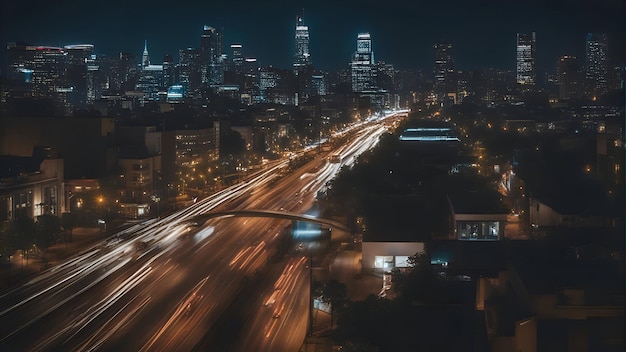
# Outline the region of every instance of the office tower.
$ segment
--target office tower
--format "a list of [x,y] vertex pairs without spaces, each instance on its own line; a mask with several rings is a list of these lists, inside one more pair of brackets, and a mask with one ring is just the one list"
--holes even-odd
[[530,33],[517,33],[517,57],[516,74],[517,72],[516,80],[518,84],[523,86],[526,89],[532,89],[536,83],[536,36],[535,32]]
[[259,69],[259,81],[258,85],[259,89],[259,95],[262,102],[273,102],[270,98],[270,94],[273,93],[274,88],[275,88],[280,84],[281,74],[279,69],[271,67],[264,67]]
[[45,100],[51,102],[54,107],[54,113],[58,115],[69,115],[72,109],[71,102],[73,88],[67,84],[67,74],[68,62],[67,53],[63,48],[43,46],[33,46],[21,43],[19,44],[11,44],[7,47],[8,61],[8,68],[7,77],[12,84],[10,91],[11,101],[16,102],[20,99],[33,99],[41,101]]
[[557,75],[559,91],[559,100],[566,100],[579,97],[581,93],[581,86],[583,82],[582,71],[579,63],[576,57],[567,55],[565,55],[558,60],[557,67]]
[[441,101],[445,99],[449,94],[456,94],[457,88],[453,57],[452,56],[452,44],[447,42],[439,42],[434,44],[434,66],[433,70],[434,78],[434,90],[438,100]]
[[[67,85],[73,88],[72,96],[73,96],[72,102],[74,106],[84,106],[87,102],[87,86],[88,62],[91,58],[94,46],[90,44],[81,44],[77,45],[68,45],[64,46],[64,49],[67,53]],[[94,65],[93,60],[90,61],[92,72],[90,72],[91,80],[91,89],[93,95],[94,83]],[[89,100],[93,103],[93,98]]]
[[134,89],[137,73],[136,56],[126,52],[120,52],[118,57],[112,65],[112,73],[110,79],[109,87],[114,90],[125,91]]
[[142,66],[138,81],[135,87],[135,90],[143,92],[143,102],[148,101],[159,101],[159,93],[164,86],[164,80],[163,65],[156,65],[150,64],[150,61],[147,48],[147,42],[146,40],[142,57]]
[[293,66],[295,71],[298,71],[307,66],[311,65],[310,55],[309,48],[309,33],[308,26],[303,23],[303,18],[300,16],[298,16],[296,21],[295,34],[295,48],[294,61]]
[[200,43],[200,57],[201,81],[203,86],[209,86],[218,85],[223,83],[223,76],[222,39],[221,33],[214,28],[209,26],[204,26]]
[[150,65],[149,52],[148,54],[147,44],[147,40],[145,40],[144,44],[144,48],[142,56],[142,67],[145,67]]
[[353,58],[351,64],[351,86],[353,92],[361,92],[375,89],[376,76],[376,72],[374,64],[374,54],[372,50],[371,38],[369,33],[360,33],[357,37],[357,49],[353,55]]
[[243,73],[244,60],[243,53],[243,48],[241,44],[231,44],[232,60],[232,64],[231,71],[235,72],[240,74]]
[[165,54],[163,57],[163,78],[164,84],[167,88],[168,87],[174,84],[175,75],[174,74],[175,65],[174,64],[173,58],[170,54]]
[[597,96],[607,93],[607,81],[608,75],[607,38],[606,34],[595,34],[589,33],[586,38],[586,78],[589,83],[590,92],[593,96]]
[[58,87],[65,87],[66,83],[67,65],[67,54],[63,49],[58,47],[38,46],[32,46],[24,44],[8,45],[8,63],[9,67],[8,78],[21,83],[26,83],[29,87],[33,97],[46,97]]
[[201,85],[200,56],[199,49],[194,48],[179,49],[179,62],[177,66],[178,83],[182,85],[184,90],[188,95],[195,96],[199,90]]
[[320,96],[324,96],[328,94],[328,82],[326,76],[323,72],[317,72],[312,75],[312,82],[313,94],[316,95]]

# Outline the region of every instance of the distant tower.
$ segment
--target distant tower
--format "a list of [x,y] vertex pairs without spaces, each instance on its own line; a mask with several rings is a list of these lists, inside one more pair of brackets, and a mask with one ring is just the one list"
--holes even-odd
[[586,39],[586,77],[591,87],[591,93],[595,96],[605,94],[607,91],[608,84],[607,83],[608,79],[607,40],[606,34],[600,34],[596,35],[589,33]]
[[244,62],[243,51],[243,46],[240,44],[231,44],[232,66],[232,70],[237,73],[243,73],[243,66]]
[[222,58],[222,34],[214,28],[205,25],[201,36],[200,47],[200,57],[201,79],[203,85],[215,85],[223,83],[223,74],[224,74]]
[[309,48],[309,31],[308,26],[304,24],[302,16],[298,16],[296,21],[295,34],[295,50],[293,68],[297,71],[311,64]]
[[517,52],[516,79],[517,83],[528,89],[532,89],[536,83],[536,36],[535,31],[531,33],[517,33]]
[[142,67],[144,68],[150,65],[150,61],[147,46],[147,40],[145,40],[144,45],[144,49],[142,57]]
[[361,92],[374,89],[376,80],[376,74],[373,49],[372,51],[371,37],[369,33],[359,33],[357,39],[357,49],[353,56],[351,64],[351,84],[353,92]]
[[452,56],[452,44],[445,42],[434,43],[434,76],[435,80],[434,84],[435,92],[439,100],[443,99],[450,93],[456,93],[456,82],[453,57]]
[[579,62],[575,56],[565,55],[560,58],[557,64],[557,71],[559,91],[559,100],[566,100],[579,97],[581,93],[582,73]]

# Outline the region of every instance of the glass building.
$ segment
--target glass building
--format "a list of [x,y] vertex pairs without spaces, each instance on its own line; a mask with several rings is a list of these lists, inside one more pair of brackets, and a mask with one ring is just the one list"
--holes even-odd
[[592,92],[595,96],[603,94],[607,92],[608,63],[607,60],[607,38],[606,34],[596,34],[588,33],[586,40],[586,79],[591,83]]
[[536,84],[536,36],[535,31],[531,33],[517,33],[517,54],[516,77],[517,83],[523,86],[532,87]]
[[440,42],[434,44],[434,89],[438,99],[441,100],[449,93],[456,93],[456,81],[454,67],[454,62],[452,56],[452,43]]
[[376,73],[373,49],[372,51],[371,37],[369,33],[359,33],[357,39],[357,49],[353,56],[352,61],[350,65],[351,69],[351,86],[353,92],[360,92],[372,90],[376,89]]
[[294,61],[293,66],[295,71],[303,68],[311,64],[309,46],[309,31],[308,26],[303,23],[303,19],[300,15],[297,18],[295,30],[295,48]]

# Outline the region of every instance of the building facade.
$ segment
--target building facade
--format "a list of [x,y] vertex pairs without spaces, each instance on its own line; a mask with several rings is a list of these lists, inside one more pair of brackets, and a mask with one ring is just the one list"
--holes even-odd
[[606,34],[595,34],[589,33],[586,38],[586,79],[588,80],[591,92],[595,96],[601,95],[607,93],[608,83],[608,63],[607,50],[608,42]]
[[371,37],[369,33],[360,33],[357,37],[357,48],[354,54],[350,65],[351,69],[351,87],[353,92],[361,92],[376,89],[376,71],[373,51]]
[[302,16],[298,16],[296,20],[295,35],[295,49],[293,66],[296,71],[311,65],[310,53],[309,48],[309,30],[308,26],[304,24]]
[[516,77],[516,82],[524,88],[522,89],[532,89],[536,83],[536,36],[535,32],[530,33],[517,33],[517,54]]
[[434,90],[438,100],[441,101],[445,99],[449,94],[456,94],[457,91],[454,65],[454,61],[452,55],[452,44],[447,42],[439,42],[434,44],[434,66],[433,70],[434,78]]

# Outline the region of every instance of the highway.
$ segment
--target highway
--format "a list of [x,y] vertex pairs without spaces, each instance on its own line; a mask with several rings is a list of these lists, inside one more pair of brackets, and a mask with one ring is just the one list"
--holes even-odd
[[[194,224],[189,220],[205,212],[245,209],[263,209],[303,214],[313,206],[316,193],[344,166],[351,166],[357,156],[375,145],[380,137],[401,115],[391,115],[352,126],[345,143],[331,152],[342,156],[339,162],[328,162],[326,154],[320,154],[304,166],[288,172],[289,158],[273,162],[244,181],[214,194],[168,216],[157,220],[148,220],[121,231],[70,259],[0,294],[0,351],[28,350],[33,351],[65,350],[86,351],[98,350],[141,351],[192,351],[246,285],[250,278],[263,271],[268,261],[275,252],[288,221],[268,218],[231,218],[213,219],[201,224]],[[301,258],[287,261],[286,268],[290,267],[272,304],[259,304],[256,310],[250,312],[252,331],[258,332],[240,340],[246,346],[257,346],[261,350],[297,350],[306,333],[309,279],[306,261]],[[266,300],[273,292],[249,292]]]

